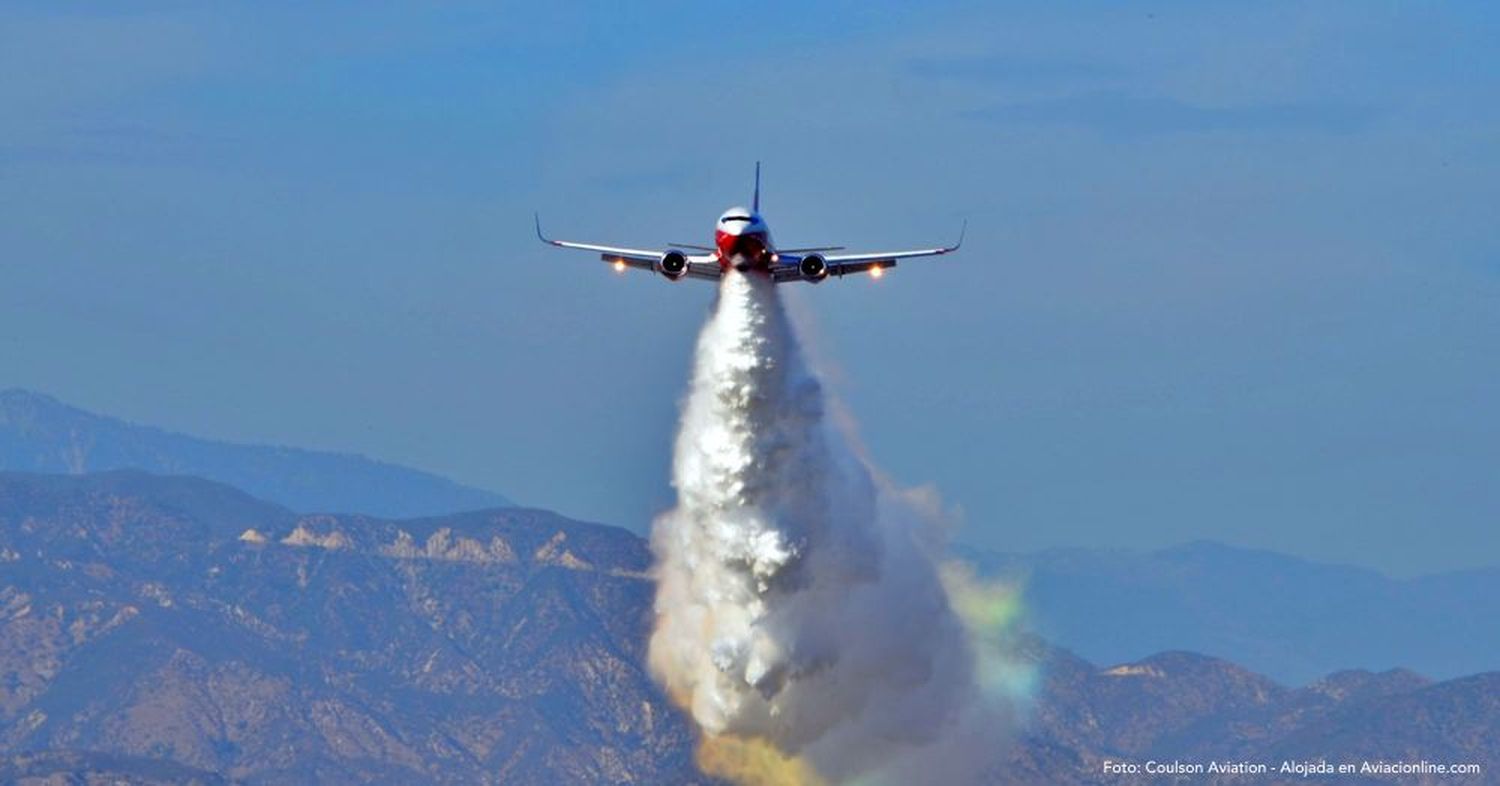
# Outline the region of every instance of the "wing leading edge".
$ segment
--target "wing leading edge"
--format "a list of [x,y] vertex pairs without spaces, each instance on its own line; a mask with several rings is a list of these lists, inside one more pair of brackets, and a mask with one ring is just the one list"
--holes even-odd
[[[619,267],[627,267],[661,273],[660,266],[664,258],[672,249],[658,251],[551,239],[543,234],[540,224],[539,215],[535,215],[536,236],[543,242],[556,247],[589,251],[599,253],[602,260]],[[713,254],[683,254],[687,263],[684,273],[685,277],[717,280],[720,276],[720,268]]]
[[[819,281],[827,277],[838,277],[877,269],[882,270],[896,266],[898,260],[943,255],[959,250],[964,242],[967,222],[965,220],[956,241],[952,245],[934,248],[872,253],[838,254],[820,255],[827,267],[827,276],[809,277],[804,274],[801,267],[802,260],[812,255],[802,256],[786,253],[779,254],[779,263],[771,270],[778,283],[803,280]],[[806,249],[810,251],[817,251],[822,249]]]
[[[538,214],[535,218],[536,235],[542,242],[557,247],[595,252],[605,261],[619,268],[632,268],[662,273],[670,278],[688,277],[703,280],[719,280],[723,272],[715,253],[688,254],[675,248],[658,251],[552,239],[543,235]],[[826,264],[826,274],[809,276],[804,273],[801,263],[815,254],[809,253],[778,252],[775,262],[768,271],[777,283],[800,281],[816,282],[831,277],[895,267],[898,260],[943,255],[959,250],[963,243],[967,228],[965,222],[954,244],[942,247],[886,252],[846,254],[816,254]],[[674,277],[662,268],[670,254],[680,254],[686,266]],[[821,252],[825,250],[842,250],[840,246],[795,249],[799,252]],[[709,250],[705,246],[683,245],[696,250]]]

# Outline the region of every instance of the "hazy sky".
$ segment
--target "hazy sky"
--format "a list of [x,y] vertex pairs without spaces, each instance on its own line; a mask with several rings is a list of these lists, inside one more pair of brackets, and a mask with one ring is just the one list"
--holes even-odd
[[645,245],[707,241],[719,211],[747,199],[754,160],[765,160],[764,211],[782,245],[839,244],[874,249],[945,242],[968,217],[968,244],[960,256],[904,264],[890,276],[789,288],[818,355],[877,463],[902,484],[933,484],[962,517],[961,541],[1000,548],[1166,545],[1202,537],[1410,573],[1500,562],[1500,13],[1492,3],[1067,3],[955,6],[773,3],[744,8],[651,3],[571,10],[490,3],[304,4],[6,2],[0,14],[0,385],[39,389],[86,408],[200,435],[358,452],[432,470],[570,515],[643,529],[669,503],[668,454],[693,339],[714,295],[709,286],[614,274],[593,257],[542,248],[530,233],[534,207],[557,236]]

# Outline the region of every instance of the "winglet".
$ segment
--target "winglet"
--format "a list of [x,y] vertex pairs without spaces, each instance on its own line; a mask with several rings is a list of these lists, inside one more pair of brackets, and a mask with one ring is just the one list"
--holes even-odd
[[543,235],[540,224],[539,213],[534,213],[535,226],[537,237],[543,242],[549,244],[554,244],[554,242]]
[[966,232],[967,224],[967,219],[964,219],[958,239],[948,250],[952,251],[957,250],[962,246]]
[[757,160],[755,174],[755,185],[752,204],[752,211],[757,214],[759,213],[760,181],[760,162]]

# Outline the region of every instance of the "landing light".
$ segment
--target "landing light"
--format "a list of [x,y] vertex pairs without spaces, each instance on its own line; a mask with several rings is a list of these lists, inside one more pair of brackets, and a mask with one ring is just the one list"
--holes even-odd
[[882,267],[877,266],[870,269],[870,273],[871,277],[876,279],[880,278],[884,275],[884,271]]
[[614,261],[613,266],[616,272],[623,273],[627,267],[626,262],[622,259],[618,259]]

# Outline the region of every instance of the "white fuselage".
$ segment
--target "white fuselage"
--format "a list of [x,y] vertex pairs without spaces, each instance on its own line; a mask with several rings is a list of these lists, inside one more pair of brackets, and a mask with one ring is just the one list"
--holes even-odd
[[715,231],[715,246],[719,264],[726,270],[732,267],[741,270],[769,268],[776,260],[775,248],[765,221],[759,214],[743,207],[732,207],[719,218]]

